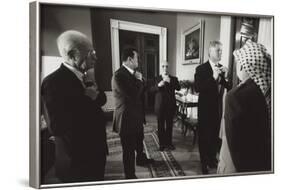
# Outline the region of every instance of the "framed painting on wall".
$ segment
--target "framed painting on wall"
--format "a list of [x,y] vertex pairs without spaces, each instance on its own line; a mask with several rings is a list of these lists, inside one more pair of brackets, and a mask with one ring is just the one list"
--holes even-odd
[[203,49],[204,49],[203,45],[204,45],[203,41],[204,37],[204,22],[205,21],[201,20],[194,26],[186,30],[182,33],[182,41],[181,39],[182,45],[182,64],[193,64],[200,63],[201,60],[202,62]]

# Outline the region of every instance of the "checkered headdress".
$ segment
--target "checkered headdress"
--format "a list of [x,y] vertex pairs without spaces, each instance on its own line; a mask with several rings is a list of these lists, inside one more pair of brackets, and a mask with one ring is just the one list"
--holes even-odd
[[242,66],[244,70],[248,73],[250,77],[259,87],[264,95],[266,96],[267,92],[270,88],[271,84],[271,57],[264,46],[261,44],[253,42],[249,40],[248,40],[241,49],[233,51],[233,55],[235,56],[237,62],[239,62]]
[[248,40],[241,49],[233,51],[233,55],[235,56],[237,62],[239,62],[242,66],[244,70],[248,73],[250,77],[257,85],[261,90],[265,98],[267,106],[268,114],[268,119],[269,127],[271,124],[271,57],[264,46],[261,44],[253,42],[249,40]]

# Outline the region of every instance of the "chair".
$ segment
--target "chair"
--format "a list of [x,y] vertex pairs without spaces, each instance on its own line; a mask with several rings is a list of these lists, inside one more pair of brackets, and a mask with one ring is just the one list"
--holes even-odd
[[188,130],[191,130],[193,133],[193,145],[195,145],[197,138],[197,130],[198,122],[197,118],[192,117],[191,110],[191,108],[197,107],[198,105],[198,103],[190,102],[182,102],[180,106],[179,105],[179,110],[181,114],[181,120],[183,124],[182,127],[182,133],[185,137],[186,135]]
[[184,121],[186,117],[184,109],[185,109],[184,106],[183,102],[179,101],[181,100],[176,99],[176,107],[177,105],[176,111],[174,123],[180,122],[182,124],[181,127],[182,134],[184,135],[185,128],[184,123]]

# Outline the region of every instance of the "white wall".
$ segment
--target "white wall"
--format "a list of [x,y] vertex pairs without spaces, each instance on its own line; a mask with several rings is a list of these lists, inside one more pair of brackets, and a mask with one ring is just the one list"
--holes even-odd
[[51,56],[42,56],[41,59],[41,82],[42,82],[44,78],[53,72],[60,67],[61,64],[63,60],[61,57]]
[[233,54],[232,56],[233,51],[233,47],[234,39],[233,40],[234,32],[234,20],[232,16],[221,16],[220,36],[220,42],[222,42],[222,55],[221,59],[220,64],[224,65],[225,67],[229,67],[230,64],[232,64],[232,60]]
[[42,25],[41,34],[41,51],[42,55],[53,56],[59,56],[57,47],[56,42],[57,37],[63,32],[67,30],[77,30],[85,34],[92,40],[92,36],[91,15],[90,8],[86,7],[65,6],[49,5],[43,5],[41,12],[41,27]]
[[[1,171],[0,175],[1,183],[0,185],[1,189],[7,189],[20,190],[24,189],[33,190],[28,185],[29,134],[28,132],[29,128],[29,69],[28,71],[29,60],[28,56],[29,52],[28,38],[29,34],[28,11],[28,5],[27,1],[17,0],[3,1],[1,12],[1,26],[4,28],[0,31],[2,38],[2,45],[0,48],[3,53],[1,69],[3,71],[0,76],[2,81],[1,86],[3,90],[1,92],[1,125],[4,130],[0,139],[0,144],[2,152],[0,160],[1,166]],[[61,190],[71,189],[86,190],[102,190],[106,189],[110,190],[119,189],[127,190],[156,189],[192,189],[201,190],[212,189],[223,190],[252,189],[259,190],[274,189],[281,184],[281,165],[279,161],[281,158],[281,150],[277,147],[281,147],[281,117],[275,117],[275,138],[274,138],[276,150],[274,156],[276,163],[274,167],[275,173],[266,175],[258,175],[235,177],[218,177],[183,180],[174,180],[119,184],[74,187],[66,188],[55,188]],[[266,3],[262,0],[256,0],[253,7],[253,1],[237,0],[219,1],[199,0],[191,2],[184,0],[180,1],[147,0],[143,1],[135,0],[126,1],[122,0],[97,0],[93,1],[89,0],[73,0],[70,2],[82,3],[97,4],[121,6],[146,7],[150,7],[172,9],[182,9],[212,11],[237,12],[267,14],[271,14],[276,16],[274,32],[276,37],[274,40],[275,60],[281,60],[281,39],[279,35],[281,32],[281,14],[279,2],[275,0],[267,0]],[[280,114],[281,107],[279,98],[275,98],[274,106],[275,110],[275,116]],[[281,71],[281,64],[275,64],[276,76],[275,81],[281,81],[281,75],[276,74]],[[281,85],[276,85],[274,92],[275,97],[281,96]]]
[[58,51],[56,41],[57,37],[63,32],[67,30],[77,30],[85,34],[92,40],[92,36],[91,15],[90,8],[86,7],[63,6],[51,5],[42,5],[41,16],[41,26],[42,24],[41,33],[41,81],[48,75],[54,71],[59,67],[62,62],[61,58]]
[[181,42],[181,34],[186,30],[192,27],[198,23],[200,19],[206,20],[205,21],[204,43],[204,57],[203,61],[205,62],[208,58],[208,46],[210,41],[215,40],[219,40],[220,38],[220,16],[209,15],[197,14],[188,14],[180,13],[182,14],[178,14],[177,23],[177,51],[176,74],[180,81],[181,80],[189,80],[193,81],[194,79],[195,68],[199,65],[198,64],[186,65],[182,65],[181,50],[182,45]]
[[258,38],[258,42],[264,45],[267,49],[270,54],[273,55],[273,28],[272,30],[273,24],[273,19],[267,18],[261,18],[260,20],[259,27]]

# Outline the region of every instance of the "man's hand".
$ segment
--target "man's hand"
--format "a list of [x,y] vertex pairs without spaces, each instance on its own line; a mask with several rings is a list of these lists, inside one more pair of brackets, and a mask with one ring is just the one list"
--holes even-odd
[[228,68],[224,66],[223,66],[221,67],[220,68],[221,74],[223,74],[224,78],[227,78],[228,70]]
[[158,83],[158,87],[161,87],[165,85],[165,81],[163,80]]
[[97,97],[99,93],[98,89],[96,85],[92,85],[94,86],[86,87],[85,90],[85,95],[89,97],[93,100],[95,100]]
[[169,75],[165,75],[163,76],[162,77],[165,82],[166,82],[170,83],[170,79]]
[[136,71],[134,75],[137,79],[142,81],[143,80],[142,73],[141,73],[137,71]]
[[88,70],[87,71],[84,76],[84,80],[86,81],[90,81],[95,82],[95,72],[94,68],[92,68]]
[[220,75],[221,76],[224,78],[228,77],[227,76],[228,71],[227,67],[223,66],[219,67],[215,66],[214,69],[213,76],[215,79],[216,81]]

